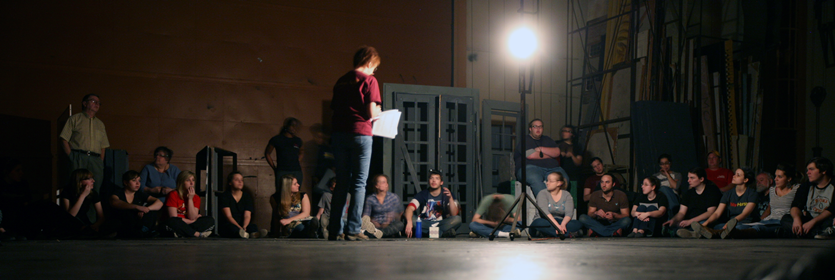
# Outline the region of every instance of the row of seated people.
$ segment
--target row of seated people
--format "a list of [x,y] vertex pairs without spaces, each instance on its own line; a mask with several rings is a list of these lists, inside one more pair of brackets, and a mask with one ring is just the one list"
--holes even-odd
[[[610,174],[601,177],[601,190],[592,193],[588,212],[573,221],[574,203],[570,193],[563,191],[567,184],[559,172],[548,174],[544,189],[537,196],[537,204],[548,213],[547,218],[537,215],[530,227],[533,235],[556,236],[558,232],[573,236],[580,236],[584,227],[589,235],[618,236],[630,231],[629,236],[662,236],[666,233],[688,238],[708,237],[767,237],[790,236],[828,238],[832,236],[833,224],[829,203],[835,190],[831,183],[832,162],[824,158],[814,158],[807,165],[808,184],[794,184],[796,173],[791,167],[778,166],[774,186],[769,189],[770,203],[761,218],[754,214],[758,203],[753,172],[745,169],[736,169],[732,179],[733,190],[722,194],[717,187],[705,179],[704,169],[696,168],[687,173],[688,187],[681,197],[679,210],[673,215],[668,215],[669,201],[658,178],[651,176],[642,181],[641,194],[631,204],[623,192],[613,189],[614,179]],[[160,209],[167,217],[162,224],[179,236],[209,236],[215,220],[199,214],[200,197],[194,193],[194,173],[182,171],[177,179],[177,188],[166,195],[166,202],[138,191],[141,184],[138,172],[130,171],[123,175],[124,190],[106,199],[112,209],[105,218],[101,203],[92,187],[93,177],[88,170],[75,170],[72,175],[73,183],[60,194],[61,208],[79,223],[55,222],[68,228],[75,226],[88,233],[114,233],[126,237],[153,236]],[[396,194],[388,192],[388,177],[380,174],[374,178],[375,193],[366,197],[362,228],[370,237],[411,237],[418,230],[427,235],[431,226],[438,226],[443,236],[453,236],[461,223],[458,205],[450,191],[444,187],[440,172],[432,172],[429,179],[429,188],[416,195],[404,210]],[[271,199],[274,218],[280,225],[277,230],[279,236],[302,237],[317,237],[321,229],[318,221],[328,221],[328,195],[324,196],[319,205],[323,209],[314,217],[310,217],[310,203],[307,195],[299,192],[297,180],[291,176],[283,176],[281,193]],[[224,237],[266,237],[267,231],[250,223],[255,204],[250,194],[243,191],[243,175],[234,171],[227,179],[228,190],[219,196],[220,212],[218,233]],[[515,217],[502,221],[514,198],[507,195],[491,195],[483,199],[470,224],[473,236],[487,236],[495,225],[503,224],[498,236],[506,236]],[[83,214],[87,208],[95,210],[98,217],[94,222]],[[422,229],[413,229],[417,218],[423,220]],[[553,229],[548,220],[558,226]]]

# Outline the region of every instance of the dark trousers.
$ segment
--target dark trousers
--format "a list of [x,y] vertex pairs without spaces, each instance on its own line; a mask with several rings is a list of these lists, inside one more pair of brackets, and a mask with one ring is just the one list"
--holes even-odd
[[[218,229],[218,233],[220,237],[229,238],[241,238],[239,232],[240,228],[230,223],[220,223]],[[254,224],[249,224],[246,228],[246,232],[251,233],[259,231],[258,227]]]
[[167,220],[167,226],[177,234],[177,235],[187,237],[193,237],[196,232],[202,232],[207,231],[213,229],[214,225],[214,219],[208,217],[202,216],[204,217],[199,217],[196,221],[190,224],[185,223],[182,218],[178,217],[172,217]]
[[[786,236],[805,238],[812,238],[820,232],[824,230],[825,228],[833,226],[833,217],[831,216],[828,218],[824,219],[818,223],[806,234],[798,236],[792,232],[792,226],[794,219],[790,214],[785,214],[781,220],[781,224],[783,232]],[[801,215],[801,223],[805,223],[814,218],[809,215]]]
[[392,221],[387,227],[380,229],[383,233],[383,237],[394,237],[404,230],[405,226],[405,225],[400,219]]
[[106,220],[105,224],[111,224],[108,228],[113,228],[117,231],[117,236],[124,238],[134,238],[145,237],[149,235],[154,231],[156,222],[159,217],[160,211],[150,211],[146,213],[140,218],[135,210],[118,210],[117,214],[111,219]]
[[[657,219],[649,216],[649,221],[641,221],[636,217],[633,218],[632,227],[636,229],[643,230],[645,231],[646,235],[651,235],[655,232],[656,224]],[[653,205],[648,207],[643,205],[639,205],[636,210],[636,212],[649,212],[656,211],[659,209]]]

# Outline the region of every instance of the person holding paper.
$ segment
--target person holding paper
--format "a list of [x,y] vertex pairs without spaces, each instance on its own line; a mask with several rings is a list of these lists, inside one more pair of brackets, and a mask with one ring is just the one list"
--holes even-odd
[[[373,75],[380,63],[380,57],[375,48],[368,46],[363,46],[355,54],[353,60],[353,69],[338,79],[333,89],[333,96],[331,104],[333,132],[332,136],[337,184],[333,194],[329,228],[329,240],[335,240],[341,235],[348,240],[368,240],[368,237],[361,233],[361,216],[364,204],[366,182],[368,177],[372,148],[372,124],[371,120],[379,115],[381,111],[381,100],[378,82]],[[343,227],[340,222],[343,215],[342,209],[346,202],[349,191],[353,200],[349,207],[347,224]]]

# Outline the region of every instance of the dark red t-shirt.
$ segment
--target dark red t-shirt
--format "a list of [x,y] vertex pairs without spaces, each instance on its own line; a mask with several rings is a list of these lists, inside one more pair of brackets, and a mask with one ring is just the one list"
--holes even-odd
[[723,168],[718,168],[717,170],[713,171],[706,167],[705,171],[707,176],[707,179],[711,181],[716,184],[719,189],[723,188],[732,182],[733,173],[731,170]]
[[371,136],[372,132],[371,116],[368,115],[368,104],[374,102],[378,104],[382,104],[378,84],[376,78],[358,71],[352,70],[340,78],[334,86],[331,107],[334,113],[332,118],[333,132],[352,133]]
[[[171,191],[167,196],[165,203],[165,207],[176,207],[177,211],[178,217],[185,218],[186,208],[187,208],[184,200],[180,198],[177,191]],[[195,207],[199,209],[201,204],[201,200],[198,195],[194,195],[192,199]]]

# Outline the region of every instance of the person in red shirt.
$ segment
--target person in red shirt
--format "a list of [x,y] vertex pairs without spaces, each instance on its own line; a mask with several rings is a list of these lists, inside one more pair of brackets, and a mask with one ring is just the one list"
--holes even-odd
[[723,192],[734,189],[734,185],[730,184],[733,176],[734,175],[732,171],[728,169],[720,167],[719,165],[721,162],[721,157],[718,151],[713,151],[708,154],[708,168],[705,169],[708,180],[712,181]]
[[[329,228],[329,239],[336,240],[339,235],[348,240],[368,240],[367,236],[361,233],[361,217],[364,204],[366,183],[368,175],[372,150],[372,120],[381,113],[381,100],[379,86],[374,74],[380,64],[380,57],[375,48],[368,46],[364,46],[355,53],[353,61],[353,69],[338,79],[334,87],[331,107],[333,113],[332,121],[333,131],[332,139],[337,183],[333,194]],[[347,221],[343,229],[341,221],[343,214],[343,209],[350,191],[353,201],[349,205]]]
[[167,221],[167,225],[174,233],[174,237],[209,237],[214,227],[214,219],[203,216],[199,213],[199,208],[201,204],[201,198],[196,194],[195,187],[195,173],[188,171],[182,171],[177,178],[177,185],[176,190],[169,193],[166,199],[165,204],[169,217]]

